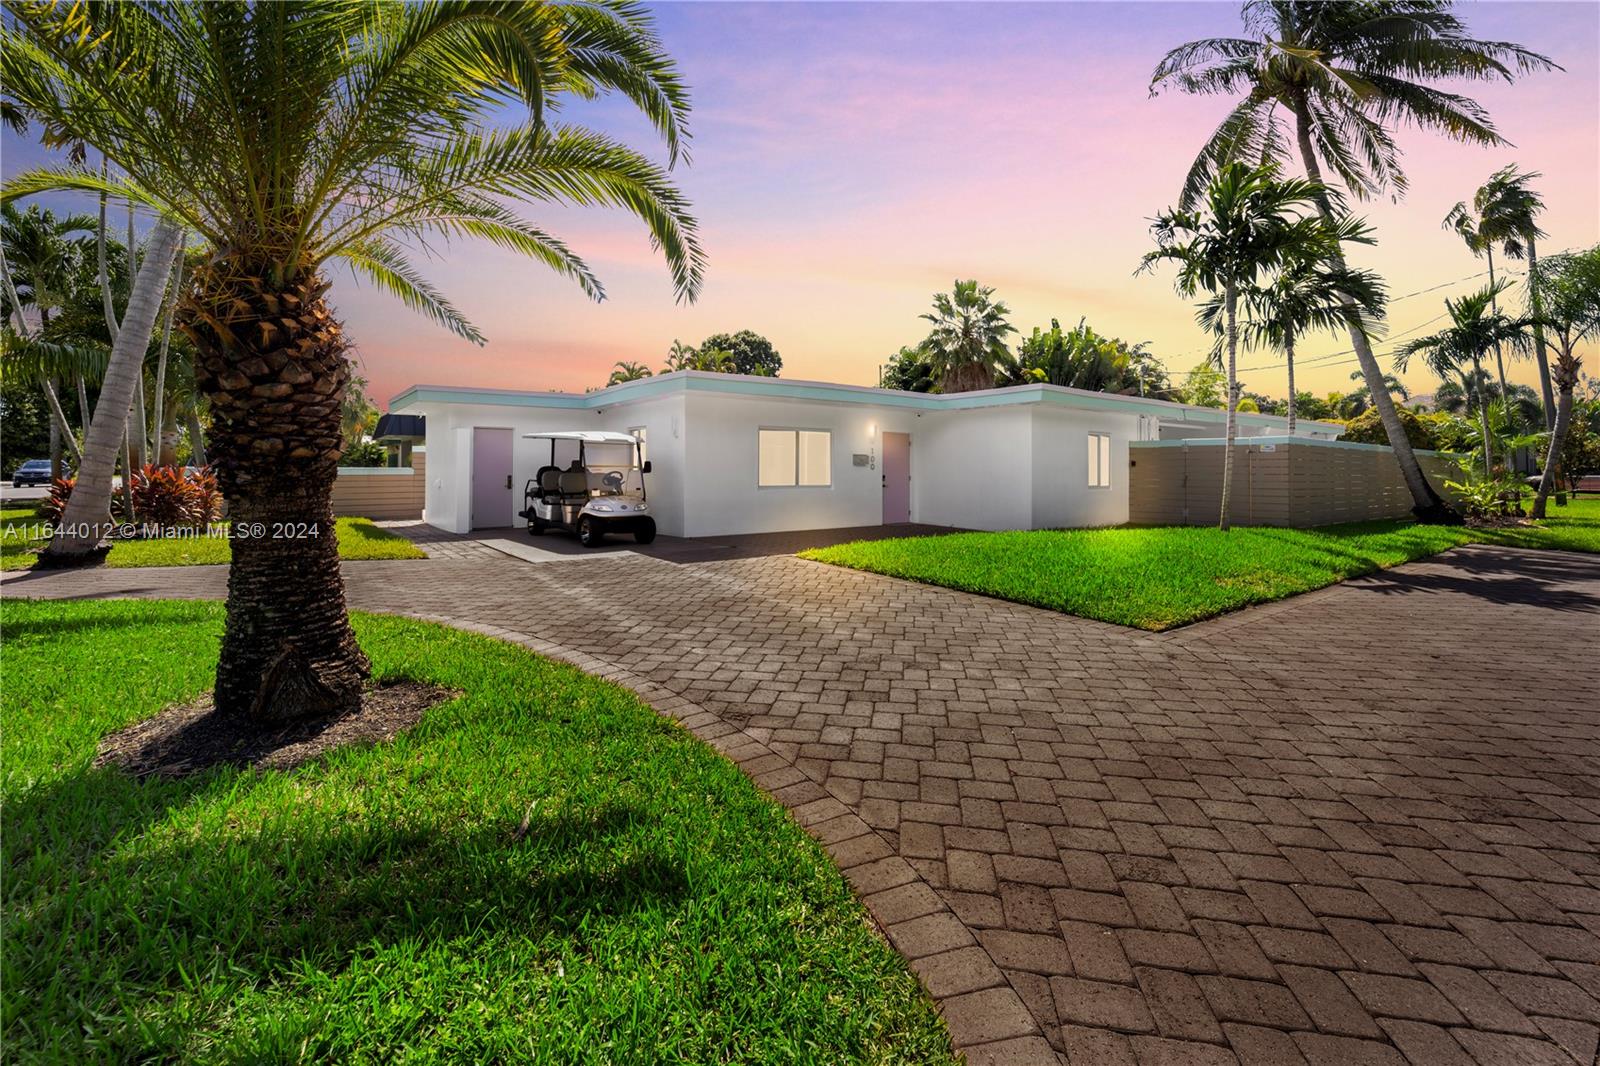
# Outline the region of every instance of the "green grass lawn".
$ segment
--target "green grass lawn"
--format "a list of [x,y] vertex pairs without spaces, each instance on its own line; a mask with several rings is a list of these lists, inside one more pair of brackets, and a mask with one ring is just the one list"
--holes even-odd
[[[118,541],[108,555],[106,565],[113,567],[134,567],[221,564],[229,562],[232,553],[228,540],[222,536]],[[339,517],[336,521],[341,558],[353,560],[426,558],[425,553],[404,537],[378,527],[369,519],[357,517]],[[0,570],[25,569],[33,565],[35,549],[44,547],[45,540],[37,536],[42,526],[32,506],[0,507]]]
[[1249,527],[1222,533],[1213,528],[1169,527],[956,534],[850,543],[801,553],[805,558],[968,591],[1147,630],[1163,630],[1249,605],[1274,600],[1466,544],[1479,543],[1600,553],[1600,498],[1549,508],[1550,519],[1541,527],[1491,530],[1421,526],[1405,520],[1299,530]]
[[[0,784],[4,805],[3,1041],[15,1061],[684,1063],[954,1063],[944,1027],[901,959],[878,937],[832,862],[784,811],[723,758],[622,689],[508,644],[419,622],[357,615],[356,628],[380,678],[413,677],[463,692],[390,745],[344,749],[292,772],[216,770],[183,781],[141,780],[89,765],[99,736],[208,688],[221,626],[221,605],[169,601],[41,603],[4,602],[6,692]],[[528,834],[513,835],[531,809]]]

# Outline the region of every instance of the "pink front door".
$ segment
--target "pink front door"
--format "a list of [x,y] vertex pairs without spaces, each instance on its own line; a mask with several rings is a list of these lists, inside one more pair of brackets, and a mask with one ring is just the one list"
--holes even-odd
[[495,528],[513,525],[512,458],[512,430],[507,428],[492,428],[474,427],[473,434],[471,518],[470,528]]
[[910,519],[910,434],[886,432],[882,436],[882,523],[887,524],[909,523]]

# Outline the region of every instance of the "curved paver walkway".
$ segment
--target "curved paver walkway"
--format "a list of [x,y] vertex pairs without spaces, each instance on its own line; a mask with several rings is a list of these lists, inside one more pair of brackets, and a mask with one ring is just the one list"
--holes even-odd
[[[1594,1066],[1600,1007],[1600,558],[1467,548],[1379,575],[1161,636],[784,557],[682,565],[625,553],[587,561],[531,565],[496,553],[346,566],[352,605],[443,619],[514,639],[627,684],[736,759],[827,845],[895,944],[923,977],[972,1063],[1069,1061],[1097,1066],[1538,1064]],[[6,595],[220,596],[224,585],[218,567],[10,576]]]

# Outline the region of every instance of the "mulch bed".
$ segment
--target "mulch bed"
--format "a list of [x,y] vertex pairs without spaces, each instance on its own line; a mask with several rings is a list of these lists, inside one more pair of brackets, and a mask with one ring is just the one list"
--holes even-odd
[[401,681],[367,689],[360,710],[342,717],[264,726],[247,717],[218,714],[210,694],[168,708],[155,716],[103,737],[93,765],[116,767],[136,776],[186,777],[218,765],[288,770],[344,745],[385,743],[416,724],[427,710],[460,694],[439,686],[413,681]]

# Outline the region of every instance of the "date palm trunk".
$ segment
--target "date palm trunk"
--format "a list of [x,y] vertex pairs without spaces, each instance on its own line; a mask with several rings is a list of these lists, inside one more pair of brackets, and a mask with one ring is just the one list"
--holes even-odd
[[1233,484],[1234,448],[1237,425],[1236,419],[1239,396],[1236,361],[1237,337],[1236,308],[1237,302],[1237,283],[1230,278],[1225,285],[1225,300],[1227,355],[1227,384],[1228,390],[1219,529],[1225,532],[1231,528],[1231,508]]
[[139,383],[144,355],[150,341],[178,236],[178,227],[159,219],[150,236],[150,254],[135,276],[125,314],[112,349],[95,415],[88,429],[76,483],[52,540],[40,558],[39,566],[81,565],[104,558],[101,535],[109,518],[113,474],[120,444],[125,435],[134,392]]
[[196,344],[196,385],[209,400],[212,416],[210,457],[228,507],[233,540],[225,630],[216,679],[215,704],[219,712],[270,722],[333,716],[357,709],[369,667],[348,622],[330,497],[341,450],[341,408],[350,373],[346,339],[323,299],[328,282],[309,270],[283,283],[273,282],[273,267],[223,258],[202,268],[185,303],[181,326]]
[[1538,264],[1535,238],[1530,232],[1527,236],[1529,266],[1528,279],[1530,309],[1534,319],[1533,328],[1536,359],[1540,375],[1546,430],[1552,430],[1554,426],[1554,398],[1551,373],[1548,360],[1542,318],[1542,303],[1538,282]]
[[1579,376],[1579,360],[1574,356],[1570,345],[1564,344],[1558,357],[1555,375],[1559,389],[1554,425],[1551,430],[1546,457],[1531,514],[1534,519],[1545,519],[1547,501],[1558,475],[1559,459],[1570,424],[1574,390]]
[[[1386,387],[1382,373],[1365,332],[1353,324],[1350,328],[1351,342],[1371,397],[1413,501],[1413,513],[1420,522],[1436,524],[1460,524],[1462,518],[1431,486],[1422,470]],[[1307,177],[1321,186],[1323,179],[1310,136],[1310,113],[1304,99],[1295,103],[1296,138]],[[1319,192],[1316,197],[1320,215],[1328,226],[1336,224],[1331,202],[1325,192]],[[1341,250],[1336,247],[1329,260],[1339,270],[1347,269]],[[1354,307],[1355,301],[1346,294],[1340,301],[1348,307]]]

